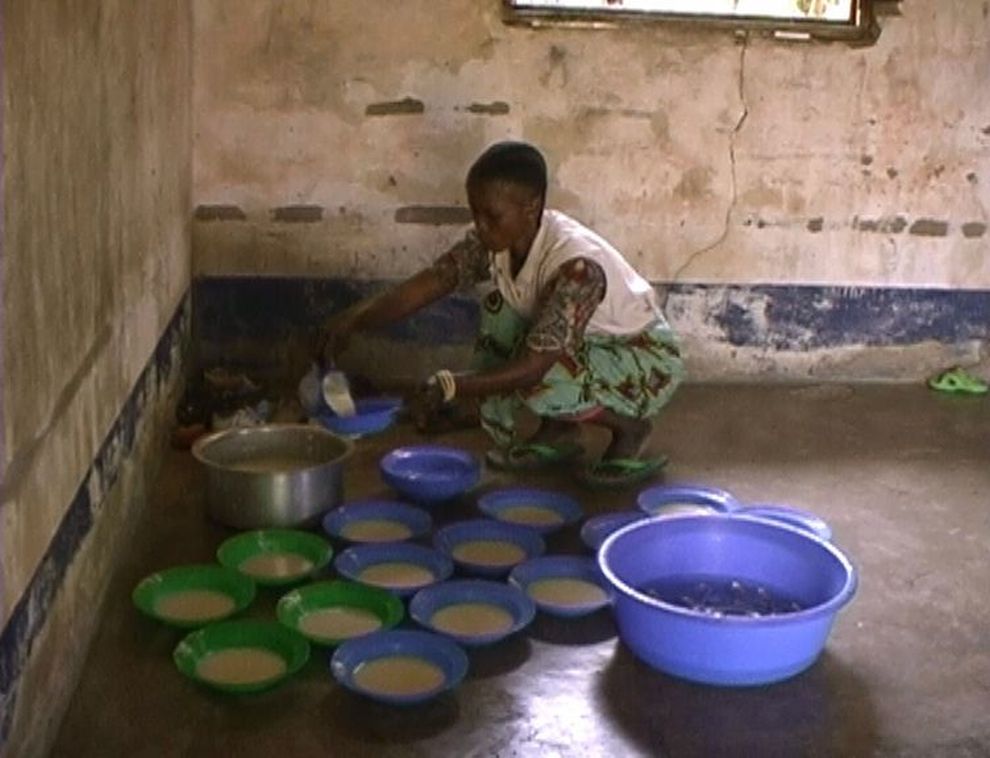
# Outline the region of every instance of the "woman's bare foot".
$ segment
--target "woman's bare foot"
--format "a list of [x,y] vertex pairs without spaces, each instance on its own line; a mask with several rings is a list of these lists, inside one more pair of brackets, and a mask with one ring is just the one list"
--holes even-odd
[[652,430],[652,421],[621,416],[610,411],[606,411],[594,418],[593,422],[609,428],[612,433],[612,440],[601,459],[578,472],[578,480],[591,488],[609,488],[633,485],[654,477],[667,462],[666,456],[660,455],[647,456],[646,452]]
[[568,462],[580,457],[583,451],[576,439],[575,434],[578,430],[576,422],[572,422],[549,418],[540,418],[541,425],[535,434],[525,440],[513,444],[505,448],[496,448],[489,451],[485,459],[495,468],[501,470],[531,470]]
[[603,460],[638,459],[642,457],[652,430],[652,423],[646,419],[638,419],[617,414],[611,411],[606,411],[594,418],[594,422],[609,428],[612,433],[612,440],[602,457]]
[[578,427],[576,422],[543,417],[538,431],[526,441],[533,443],[556,446],[565,444],[570,445],[574,443]]

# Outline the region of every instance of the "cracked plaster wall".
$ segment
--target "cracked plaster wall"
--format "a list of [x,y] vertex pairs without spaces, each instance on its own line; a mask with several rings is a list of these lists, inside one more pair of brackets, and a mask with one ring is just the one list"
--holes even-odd
[[[196,223],[196,268],[201,273],[287,273],[389,278],[412,272],[458,234],[461,218],[442,209],[463,205],[463,172],[480,149],[493,140],[519,136],[543,147],[552,169],[551,202],[602,230],[654,280],[990,287],[985,228],[990,197],[990,30],[987,3],[970,0],[920,0],[903,4],[903,15],[884,17],[878,45],[855,49],[842,44],[783,43],[755,37],[744,44],[726,32],[656,26],[601,30],[534,30],[503,25],[497,1],[422,0],[397,4],[351,0],[196,2],[195,201],[203,206],[236,206],[244,218]],[[288,225],[272,209],[301,204],[324,209],[310,224]],[[408,221],[408,206],[439,208]]]
[[[191,142],[190,137],[191,14],[185,0],[144,3],[116,0],[77,4],[6,0],[3,4],[3,80],[4,206],[2,260],[2,452],[0,484],[0,629],[4,633],[0,669],[0,751],[13,708],[12,695],[25,653],[11,619],[36,628],[48,609],[21,604],[34,580],[53,585],[55,576],[37,575],[105,439],[135,388],[164,330],[189,291],[190,275]],[[106,583],[106,564],[79,576],[73,590],[94,600],[60,630],[62,643],[84,645]],[[35,716],[57,720],[60,690],[72,687],[75,656],[68,657],[55,686],[41,692],[49,707]],[[116,511],[104,516],[119,527],[139,512],[141,500],[124,496]],[[92,551],[112,558],[119,543],[106,537]]]
[[[414,272],[460,235],[466,220],[462,184],[465,169],[485,144],[508,137],[532,140],[545,150],[551,167],[550,202],[591,225],[615,243],[653,282],[719,285],[793,284],[909,288],[990,288],[987,221],[990,189],[990,3],[979,0],[917,0],[900,4],[900,15],[884,16],[878,44],[854,49],[841,43],[791,43],[694,27],[637,25],[605,30],[513,27],[502,23],[498,0],[412,0],[401,4],[347,0],[247,0],[235,6],[216,0],[195,3],[194,270],[201,275],[274,275],[389,280]],[[731,374],[744,351],[713,343],[710,318],[685,306],[678,324],[703,375]],[[765,374],[771,348],[748,366]],[[935,365],[951,356],[939,348],[923,362]]]

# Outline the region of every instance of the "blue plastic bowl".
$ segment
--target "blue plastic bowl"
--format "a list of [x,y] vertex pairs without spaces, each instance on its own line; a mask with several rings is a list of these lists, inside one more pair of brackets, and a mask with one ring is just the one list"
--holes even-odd
[[[478,579],[465,579],[444,582],[430,586],[416,593],[409,605],[410,616],[421,625],[437,633],[448,637],[465,646],[480,646],[494,643],[525,628],[535,617],[536,608],[534,602],[519,588],[500,582]],[[435,613],[445,607],[466,603],[479,603],[497,606],[512,616],[512,626],[506,630],[483,634],[457,634],[435,627],[432,620]]]
[[[338,683],[354,692],[377,701],[395,705],[410,705],[427,701],[457,686],[465,677],[468,667],[468,660],[464,651],[450,639],[429,632],[414,630],[391,630],[379,632],[346,641],[336,650],[330,660],[331,674]],[[415,694],[389,694],[364,689],[355,680],[355,673],[361,666],[380,659],[395,656],[412,657],[421,659],[436,666],[442,671],[444,679],[440,685],[426,692]]]
[[[594,559],[589,557],[557,555],[535,558],[517,566],[510,572],[509,582],[518,587],[533,599],[539,609],[552,615],[564,617],[575,617],[592,613],[610,604],[611,600],[612,590]],[[596,585],[604,592],[601,600],[582,604],[556,603],[539,600],[531,595],[531,586],[534,582],[552,579],[577,579]]]
[[[614,612],[621,639],[645,664],[672,675],[703,683],[734,686],[766,684],[788,678],[811,666],[820,655],[837,614],[855,595],[858,575],[848,558],[830,543],[780,521],[748,515],[718,514],[657,517],[630,524],[608,537],[597,555],[600,568],[615,592]],[[797,607],[767,615],[716,614],[702,606],[687,603],[677,587],[694,586],[700,577],[714,587],[751,587],[797,603]]]
[[455,556],[456,549],[465,543],[494,541],[510,543],[522,549],[523,557],[518,563],[542,555],[545,551],[545,543],[539,533],[530,528],[504,523],[489,519],[473,519],[451,523],[434,533],[434,545],[445,554],[451,557],[455,564],[469,572],[485,576],[497,577],[506,575],[516,564],[502,564],[494,565],[483,562],[476,562]]
[[[351,580],[388,590],[401,597],[410,596],[424,587],[449,578],[453,572],[453,564],[449,557],[441,552],[421,545],[403,542],[390,543],[366,544],[353,546],[341,552],[334,561],[334,567],[339,574]],[[410,563],[428,570],[433,576],[433,580],[412,586],[390,586],[369,582],[361,578],[362,572],[369,567],[385,563]]]
[[581,529],[580,536],[585,545],[592,551],[597,551],[608,536],[615,531],[631,523],[648,518],[648,515],[641,511],[622,511],[597,516],[587,520]]
[[652,516],[663,515],[676,515],[680,513],[702,512],[691,508],[696,506],[710,512],[729,512],[738,509],[742,504],[730,493],[720,488],[695,485],[659,485],[643,489],[637,497],[637,507],[642,511]]
[[338,416],[328,409],[322,410],[314,416],[319,423],[336,434],[351,437],[359,437],[383,431],[392,425],[401,406],[401,399],[388,397],[378,398],[359,399],[355,401],[356,414],[350,417]]
[[785,523],[800,529],[807,531],[823,540],[829,541],[832,537],[832,531],[828,523],[818,516],[807,511],[787,506],[764,504],[748,505],[739,509],[735,513],[761,516]]
[[[426,511],[402,502],[390,500],[366,500],[350,502],[328,512],[322,520],[322,527],[329,536],[346,541],[360,543],[375,543],[387,541],[401,541],[422,536],[432,531],[432,518]],[[354,524],[368,521],[387,521],[404,525],[410,532],[408,536],[397,540],[359,539],[343,534],[348,527]]]
[[[478,499],[478,509],[487,516],[496,520],[533,529],[544,534],[554,532],[580,520],[582,516],[582,509],[577,500],[563,492],[541,489],[520,487],[496,490],[485,494]],[[554,518],[544,523],[534,523],[522,519],[523,513],[513,510],[522,507],[527,509],[527,515],[534,515],[529,506]]]
[[423,503],[434,503],[451,499],[474,487],[480,479],[481,467],[477,458],[466,450],[452,447],[433,445],[414,445],[393,450],[381,459],[379,466],[383,480],[398,492],[412,500]]

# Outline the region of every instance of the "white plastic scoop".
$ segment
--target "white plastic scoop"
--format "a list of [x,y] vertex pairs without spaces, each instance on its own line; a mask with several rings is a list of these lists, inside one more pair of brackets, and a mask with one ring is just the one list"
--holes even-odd
[[330,367],[323,375],[321,384],[323,399],[333,412],[340,417],[353,417],[356,413],[356,407],[350,391],[349,384],[346,376],[343,372]]

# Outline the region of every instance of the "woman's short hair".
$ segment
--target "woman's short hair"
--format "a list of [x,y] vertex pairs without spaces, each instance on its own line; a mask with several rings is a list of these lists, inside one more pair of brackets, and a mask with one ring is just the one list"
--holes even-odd
[[500,180],[522,185],[532,190],[545,200],[548,182],[546,162],[539,150],[528,143],[516,141],[503,141],[491,145],[474,162],[467,175],[467,185],[470,186],[485,182]]

